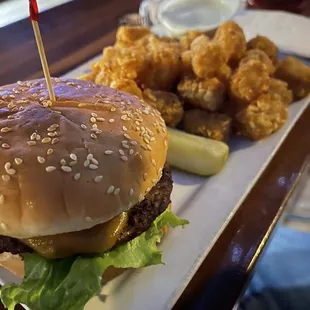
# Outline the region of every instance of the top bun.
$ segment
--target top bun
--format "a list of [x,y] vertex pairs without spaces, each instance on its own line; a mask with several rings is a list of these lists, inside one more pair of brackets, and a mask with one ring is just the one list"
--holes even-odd
[[49,101],[45,81],[42,79],[0,87],[0,234],[20,238],[26,238],[57,234],[88,229],[100,223],[104,223],[142,200],[146,194],[159,180],[166,160],[167,148],[167,136],[165,124],[158,112],[138,99],[120,91],[85,81],[66,79],[53,79],[53,86],[56,97],[56,102]]

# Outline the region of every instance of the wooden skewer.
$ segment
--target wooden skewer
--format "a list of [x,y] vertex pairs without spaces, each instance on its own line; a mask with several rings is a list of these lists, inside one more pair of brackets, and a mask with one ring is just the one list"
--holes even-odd
[[46,82],[50,99],[52,101],[56,101],[55,95],[52,86],[50,74],[48,65],[45,53],[41,35],[39,27],[38,22],[34,20],[32,20],[32,25],[34,32],[37,45],[41,62]]

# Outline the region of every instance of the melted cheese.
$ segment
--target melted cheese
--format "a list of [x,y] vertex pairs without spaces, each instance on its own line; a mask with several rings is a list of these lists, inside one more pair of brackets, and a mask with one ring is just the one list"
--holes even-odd
[[55,235],[32,238],[21,240],[27,245],[33,249],[43,257],[54,259],[55,258],[63,258],[77,254],[88,253],[102,253],[112,248],[116,243],[127,224],[128,216],[125,212],[105,223],[97,225],[90,229],[86,230]]

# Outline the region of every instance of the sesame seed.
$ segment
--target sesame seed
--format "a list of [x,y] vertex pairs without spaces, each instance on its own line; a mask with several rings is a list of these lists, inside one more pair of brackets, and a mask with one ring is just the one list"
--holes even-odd
[[64,166],[66,165],[66,160],[65,159],[61,159],[60,162],[61,165]]
[[129,196],[132,196],[134,194],[134,190],[131,188],[129,192]]
[[124,137],[129,140],[130,139],[132,138],[126,133],[125,132]]
[[95,133],[97,134],[101,134],[102,132],[102,130],[98,129],[97,129]]
[[128,130],[126,126],[124,126],[122,127],[123,131],[127,131]]
[[87,130],[87,126],[85,124],[81,124],[81,128],[85,130],[86,128]]
[[6,182],[8,182],[10,180],[10,176],[8,175],[2,175],[2,180]]
[[85,216],[85,221],[88,222],[92,222],[92,221],[91,217],[87,216],[86,218]]
[[14,175],[16,172],[16,170],[12,168],[10,169],[8,169],[6,170],[7,174],[12,175]]
[[73,166],[78,163],[77,162],[77,161],[71,161],[69,164],[69,166]]
[[93,123],[97,122],[96,121],[96,118],[92,117],[91,117],[90,121]]
[[145,150],[147,150],[147,147],[145,145],[141,145],[141,148]]
[[10,110],[11,109],[15,107],[15,106],[14,102],[10,102],[7,106]]
[[124,116],[121,116],[122,121],[123,120],[127,120],[127,116],[126,115],[122,115]]
[[116,111],[116,109],[117,108],[113,107],[109,110],[112,112]]
[[72,168],[68,166],[61,166],[61,169],[65,172],[71,172],[72,170]]
[[151,161],[153,166],[155,167],[156,166],[156,162],[153,158],[152,161]]
[[12,130],[11,128],[7,127],[3,127],[2,129],[1,127],[1,132],[4,133],[6,133]]
[[95,182],[98,183],[102,181],[103,177],[101,174],[100,176],[96,176],[94,179]]
[[93,112],[94,113],[91,113],[92,118],[93,117],[97,117],[98,115],[97,114]]
[[162,128],[162,132],[165,133],[166,133],[166,129],[164,128]]
[[101,117],[99,117],[98,116],[97,121],[101,122],[105,121],[105,119]]
[[35,140],[37,135],[37,133],[35,132],[31,134],[30,139],[31,140]]
[[97,124],[93,124],[92,127],[92,129],[97,129],[98,127],[98,125]]
[[98,169],[98,166],[94,164],[90,164],[89,167],[90,169],[94,170]]
[[93,154],[91,153],[90,152],[87,156],[87,160],[91,160],[93,158]]
[[42,138],[41,137],[38,133],[36,136],[36,140],[38,141]]
[[154,136],[153,138],[152,136],[150,139],[151,142],[154,142],[155,140]]
[[15,96],[13,95],[9,95],[9,96],[11,99],[15,99]]
[[52,172],[56,170],[56,167],[52,166],[48,166],[48,168],[47,166],[45,170],[48,172]]
[[15,106],[11,111],[13,112],[17,112],[19,110],[18,107]]
[[4,195],[2,194],[0,194],[0,205],[4,204]]
[[130,141],[130,144],[133,145],[137,145],[137,142],[133,140],[134,141]]
[[59,143],[59,139],[57,138],[53,138],[51,144],[53,145],[57,143],[58,141]]
[[129,151],[129,155],[133,155],[134,151],[135,150],[131,149]]
[[52,137],[56,136],[56,132],[49,132],[47,135],[50,137]]
[[10,162],[6,162],[4,166],[5,170],[7,170],[11,168],[11,163]]
[[113,154],[113,151],[111,150],[107,150],[103,153],[105,153],[105,155],[109,155]]
[[90,165],[90,161],[89,160],[85,160],[84,163],[84,167],[88,167]]
[[92,137],[90,138],[97,139],[97,136],[96,135],[92,133],[90,136]]
[[146,182],[147,179],[147,173],[144,173],[143,177]]
[[37,144],[36,143],[35,141],[27,141],[27,143],[29,146],[33,146]]
[[76,180],[76,181],[80,179],[81,174],[80,173],[76,173],[74,176],[74,180]]
[[120,192],[120,188],[116,188],[118,189],[115,189],[114,194],[115,196],[119,194]]
[[114,186],[112,185],[108,188],[107,193],[108,194],[112,194],[110,193],[114,192]]
[[[8,114],[7,119],[14,119],[14,116],[13,115],[9,115]],[[21,107],[20,106],[20,108],[21,108]]]
[[44,158],[40,156],[38,156],[37,159],[40,164],[46,163],[45,162],[45,158]]
[[121,156],[121,159],[126,162],[127,160],[128,162],[128,157],[126,156]]
[[112,119],[109,119],[109,123],[113,123],[115,121],[112,117]]
[[[2,229],[5,230],[7,230],[7,225],[4,223],[2,223],[0,224]],[[2,204],[1,201],[0,203]]]
[[41,142],[45,144],[49,143],[53,140],[49,137],[46,137],[42,139]]
[[53,149],[48,149],[47,151],[47,155],[51,155],[54,151]]
[[125,155],[124,151],[120,149],[119,151],[120,155],[124,155],[123,156]]
[[73,152],[72,154],[71,152],[70,157],[73,161],[77,161],[77,157]]
[[95,158],[91,158],[91,162],[96,165],[99,165],[99,163]]
[[125,144],[121,145],[126,149],[129,149],[131,147],[129,145]]

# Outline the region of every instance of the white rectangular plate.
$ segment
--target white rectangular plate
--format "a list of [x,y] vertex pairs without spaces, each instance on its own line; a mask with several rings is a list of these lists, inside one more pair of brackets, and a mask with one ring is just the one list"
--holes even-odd
[[[220,174],[207,178],[203,178],[178,171],[173,171],[174,188],[172,194],[173,210],[178,216],[188,219],[191,223],[184,229],[171,229],[160,246],[166,265],[150,267],[139,270],[128,272],[113,281],[103,288],[102,295],[91,300],[86,306],[86,310],[95,310],[99,309],[114,310],[124,309],[131,310],[153,310],[170,309],[174,304],[207,255],[213,245],[250,190],[266,167],[289,132],[309,103],[309,98],[292,104],[289,108],[289,119],[279,131],[262,141],[254,143],[242,138],[233,138],[230,144],[230,155],[226,165]],[[82,75],[90,66],[92,60],[73,71],[65,75],[65,77],[76,78]],[[3,284],[17,281],[12,275],[0,268],[0,280]]]

